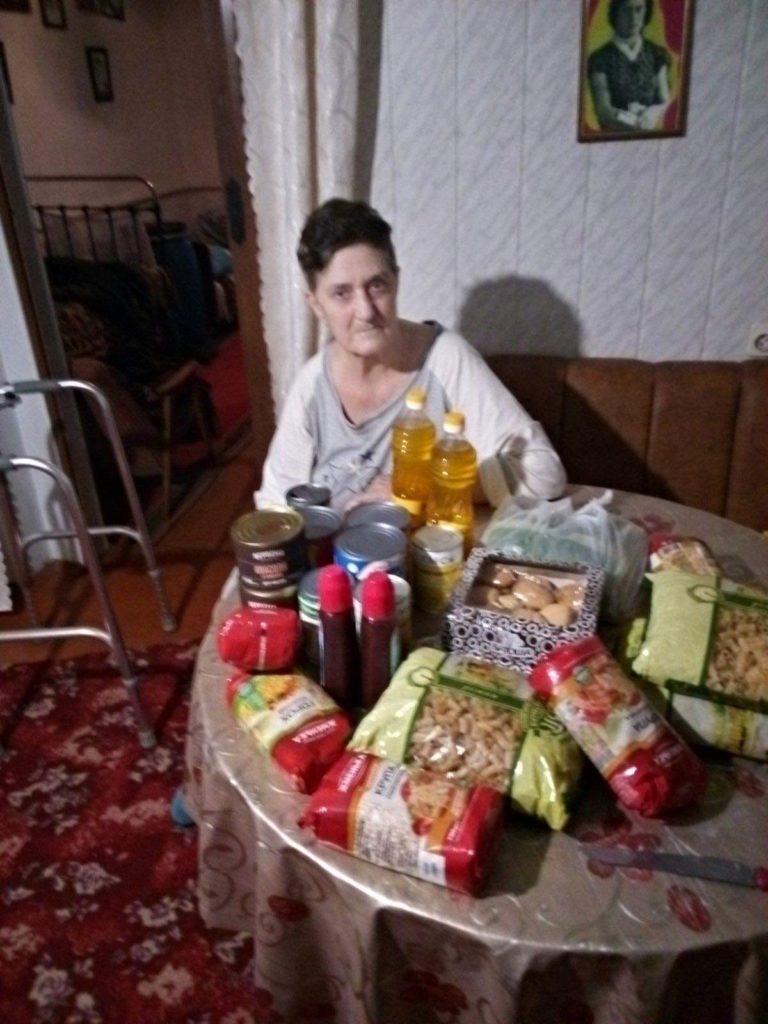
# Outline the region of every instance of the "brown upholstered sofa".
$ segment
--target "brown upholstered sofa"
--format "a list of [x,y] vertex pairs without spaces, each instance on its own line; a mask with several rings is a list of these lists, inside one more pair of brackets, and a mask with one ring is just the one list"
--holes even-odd
[[768,359],[739,362],[684,361],[655,363],[623,358],[566,358],[550,356],[496,355],[487,358],[492,368],[534,418],[541,422],[564,462],[569,481],[649,494],[710,511],[759,530],[768,530]]

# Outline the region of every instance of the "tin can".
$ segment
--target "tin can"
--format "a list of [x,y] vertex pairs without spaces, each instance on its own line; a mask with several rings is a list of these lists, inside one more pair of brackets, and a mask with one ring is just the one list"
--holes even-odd
[[302,645],[304,655],[309,662],[315,665],[320,665],[319,626],[319,597],[318,588],[319,568],[306,573],[301,579],[298,590],[298,606],[302,635]]
[[349,528],[355,526],[363,524],[383,524],[393,526],[405,532],[409,528],[410,516],[407,510],[402,506],[393,502],[371,502],[357,505],[348,512],[345,519],[345,526]]
[[289,489],[285,495],[286,502],[290,507],[299,509],[308,506],[326,506],[330,505],[331,494],[330,489],[322,485],[308,483],[296,485]]
[[333,562],[333,542],[335,535],[341,530],[341,516],[330,507],[309,505],[298,507],[298,510],[304,520],[308,563],[312,569],[318,568]]
[[[388,573],[394,589],[397,626],[400,643],[400,648],[403,653],[408,651],[412,634],[412,594],[410,585],[402,576]],[[361,594],[362,580],[358,579],[355,585],[353,593],[353,602],[356,625],[359,631],[362,610]]]
[[461,577],[463,565],[463,539],[460,533],[448,528],[427,525],[420,528],[412,534],[411,545],[412,577],[414,588],[414,600],[418,608],[427,613],[440,613],[447,607],[452,590]]
[[336,536],[334,544],[334,561],[355,577],[370,563],[378,562],[385,571],[406,577],[406,536],[401,530],[394,526],[378,523],[356,525],[345,529]]
[[306,545],[304,521],[296,510],[287,509],[266,509],[250,512],[238,518],[230,529],[230,535],[238,568],[241,578],[260,589],[280,589],[295,583],[306,568]]
[[298,586],[294,583],[278,589],[272,588],[261,588],[240,577],[239,584],[239,591],[241,603],[244,607],[256,608],[283,607],[297,609],[297,596]]

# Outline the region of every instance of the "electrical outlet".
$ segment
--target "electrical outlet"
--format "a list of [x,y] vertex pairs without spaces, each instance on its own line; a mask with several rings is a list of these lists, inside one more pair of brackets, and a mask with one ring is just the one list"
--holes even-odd
[[768,358],[768,323],[754,324],[750,327],[747,338],[747,357],[753,357]]

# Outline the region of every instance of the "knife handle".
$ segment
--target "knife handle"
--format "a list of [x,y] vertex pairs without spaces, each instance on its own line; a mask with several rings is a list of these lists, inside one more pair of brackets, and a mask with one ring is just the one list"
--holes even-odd
[[755,869],[754,876],[754,882],[756,886],[763,891],[768,891],[768,867],[759,867]]

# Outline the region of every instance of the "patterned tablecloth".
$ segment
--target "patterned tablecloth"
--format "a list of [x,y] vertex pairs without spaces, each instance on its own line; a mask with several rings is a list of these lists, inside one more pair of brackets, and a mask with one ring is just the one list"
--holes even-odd
[[[725,856],[753,864],[768,864],[768,768],[750,761],[722,758],[713,764],[704,804],[667,824],[619,811],[600,779],[594,779],[565,833],[555,833],[519,817],[508,824],[484,896],[474,899],[367,864],[318,844],[295,824],[308,798],[297,795],[233,721],[222,695],[227,671],[214,652],[217,626],[236,601],[225,597],[219,602],[198,658],[187,750],[186,798],[199,825],[199,902],[209,926],[251,931],[256,939],[255,1021],[423,1024],[448,1021],[475,1024],[764,1024],[768,1019],[768,892],[584,861],[576,839],[612,836],[640,844],[651,834],[661,849]],[[757,533],[711,515],[655,499],[616,492],[612,507],[648,530],[680,532],[706,540],[731,578],[768,582],[768,541]]]

